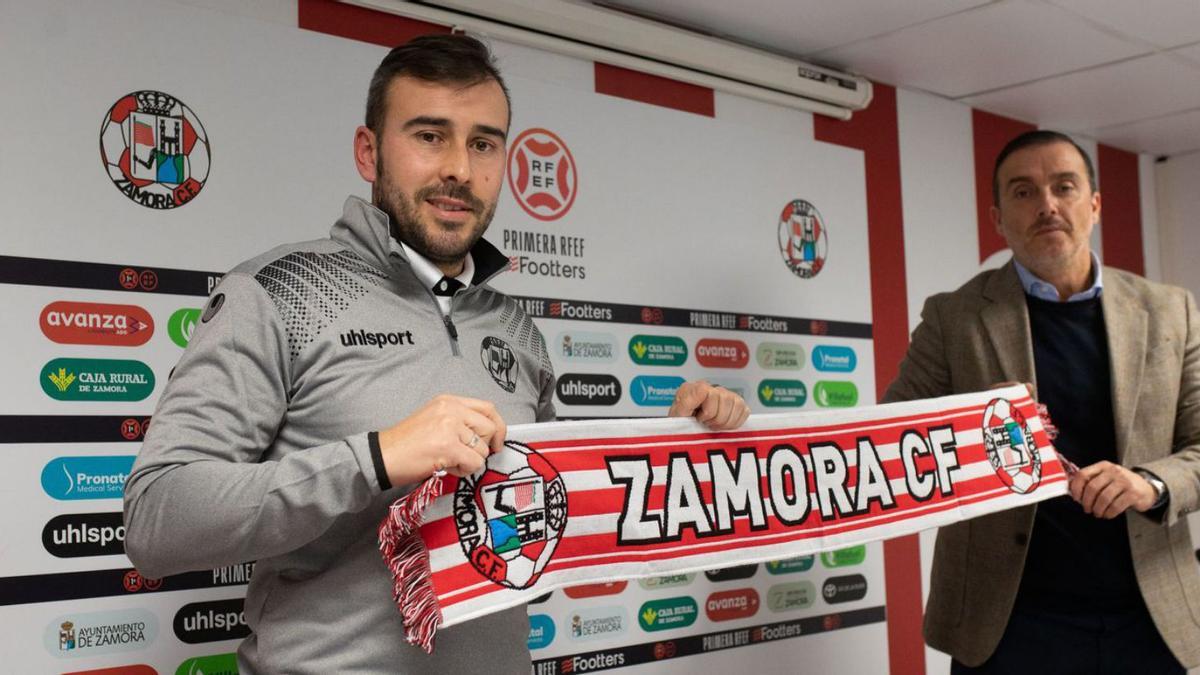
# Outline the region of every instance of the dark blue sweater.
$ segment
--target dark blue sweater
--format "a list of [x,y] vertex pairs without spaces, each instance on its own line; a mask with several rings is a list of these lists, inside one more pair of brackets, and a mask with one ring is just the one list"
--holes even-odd
[[[1060,432],[1054,444],[1057,450],[1081,468],[1102,460],[1117,462],[1108,341],[1100,298],[1068,303],[1051,302],[1027,296],[1038,394]],[[1120,612],[1137,609],[1142,605],[1131,558],[1125,516],[1106,521],[1087,514],[1068,495],[1039,503],[1017,601],[1018,606],[1054,611]]]

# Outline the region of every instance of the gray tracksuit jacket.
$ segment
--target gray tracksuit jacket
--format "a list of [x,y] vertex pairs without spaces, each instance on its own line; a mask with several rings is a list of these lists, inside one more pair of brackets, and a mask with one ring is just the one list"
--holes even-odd
[[215,290],[159,402],[125,490],[126,552],[137,568],[151,578],[257,560],[245,603],[245,618],[253,633],[238,649],[241,673],[529,673],[528,624],[523,606],[440,631],[431,657],[404,642],[401,617],[391,598],[391,579],[377,549],[376,529],[389,504],[415,486],[391,486],[383,469],[376,432],[394,425],[440,392],[491,400],[508,424],[552,420],[554,377],[542,335],[516,302],[485,284],[509,264],[505,255],[482,239],[471,252],[477,269],[471,287],[454,297],[450,315],[443,316],[432,293],[420,283],[402,254],[391,252],[387,215],[352,196],[326,239],[279,247],[232,269]]

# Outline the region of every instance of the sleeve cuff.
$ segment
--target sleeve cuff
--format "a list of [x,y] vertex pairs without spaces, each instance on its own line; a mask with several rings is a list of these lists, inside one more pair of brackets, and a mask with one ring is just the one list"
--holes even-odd
[[379,433],[374,431],[368,433],[367,437],[369,446],[370,454],[374,467],[377,480],[381,491],[386,491],[393,487],[387,474],[383,460],[381,448],[379,441]]

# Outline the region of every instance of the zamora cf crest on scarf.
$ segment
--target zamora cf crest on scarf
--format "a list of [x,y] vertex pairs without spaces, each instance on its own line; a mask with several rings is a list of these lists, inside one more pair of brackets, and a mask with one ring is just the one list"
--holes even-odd
[[1050,444],[1047,425],[1024,385],[972,394],[843,410],[751,416],[741,430],[711,433],[689,418],[546,423],[510,427],[505,450],[490,456],[484,469],[469,478],[435,477],[393,504],[379,529],[380,549],[394,578],[393,594],[404,620],[406,639],[431,653],[436,630],[520,604],[559,587],[648,576],[699,571],[806,555],[903,535],[1066,494],[1067,471]]

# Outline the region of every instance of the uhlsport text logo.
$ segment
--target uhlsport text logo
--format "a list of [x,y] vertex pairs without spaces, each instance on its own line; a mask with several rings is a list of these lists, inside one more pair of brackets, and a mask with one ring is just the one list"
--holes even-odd
[[42,540],[45,550],[52,555],[62,558],[114,555],[124,554],[125,529],[122,512],[113,512],[64,514],[54,517],[43,527]]

